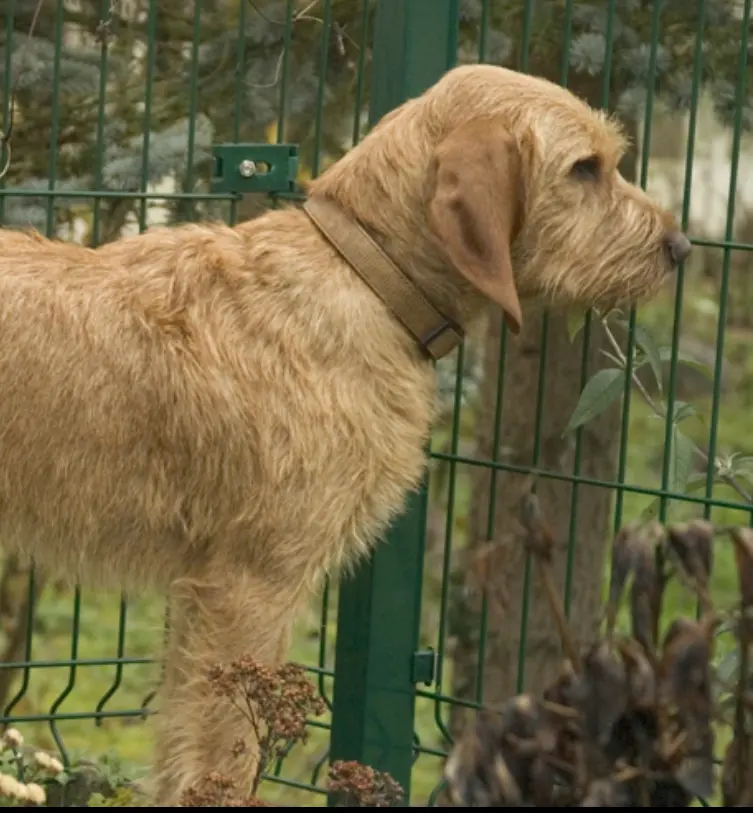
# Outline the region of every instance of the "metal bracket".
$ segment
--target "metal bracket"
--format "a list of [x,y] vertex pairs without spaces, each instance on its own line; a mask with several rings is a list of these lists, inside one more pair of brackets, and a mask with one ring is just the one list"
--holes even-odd
[[427,650],[421,650],[413,653],[411,674],[413,684],[422,683],[427,686],[432,685],[436,680],[438,672],[439,660],[438,654],[433,650],[429,649]]
[[298,146],[293,144],[283,144],[233,143],[213,146],[213,164],[212,191],[219,193],[242,194],[267,192],[272,193],[295,192],[298,167]]

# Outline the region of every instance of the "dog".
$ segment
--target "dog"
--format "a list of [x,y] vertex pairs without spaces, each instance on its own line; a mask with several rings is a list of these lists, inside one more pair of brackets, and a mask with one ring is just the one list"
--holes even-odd
[[617,123],[553,83],[492,65],[453,68],[428,90],[385,116],[360,143],[309,185],[307,205],[271,210],[241,225],[194,224],[158,229],[92,249],[9,230],[0,231],[0,533],[2,544],[75,581],[135,591],[147,587],[168,590],[171,612],[153,776],[154,803],[175,806],[184,790],[213,769],[247,782],[258,759],[252,747],[238,756],[232,746],[248,729],[230,704],[213,701],[205,674],[210,664],[230,662],[246,652],[269,665],[285,659],[294,619],[325,574],[344,570],[368,554],[422,477],[435,404],[434,359],[451,351],[484,308],[500,307],[513,334],[521,329],[524,302],[612,307],[652,296],[691,249],[672,217],[617,172],[626,141]]

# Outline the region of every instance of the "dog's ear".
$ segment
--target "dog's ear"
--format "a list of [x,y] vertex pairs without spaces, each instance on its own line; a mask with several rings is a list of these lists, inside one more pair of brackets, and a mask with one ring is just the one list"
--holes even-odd
[[475,287],[503,308],[507,324],[514,333],[519,333],[522,323],[521,308],[516,289],[511,261],[511,241],[522,207],[522,170],[520,153],[516,142],[500,121],[493,119],[472,121],[455,129],[435,149],[432,168],[434,187],[429,209],[429,223],[434,235],[452,263]]

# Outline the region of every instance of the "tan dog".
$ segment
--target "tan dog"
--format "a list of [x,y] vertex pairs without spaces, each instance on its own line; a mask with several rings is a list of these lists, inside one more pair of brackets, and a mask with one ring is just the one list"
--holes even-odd
[[[167,656],[155,779],[157,803],[173,804],[187,786],[213,768],[247,779],[254,755],[231,756],[234,741],[247,731],[230,708],[211,705],[205,675],[207,665],[248,653],[272,663],[285,657],[293,619],[323,575],[366,555],[420,478],[435,399],[434,366],[394,315],[302,211],[291,206],[238,226],[194,225],[155,231],[92,250],[5,230],[0,239],[0,539],[44,565],[96,585],[170,587],[173,625]],[[690,247],[672,219],[616,172],[624,141],[616,125],[554,84],[494,67],[455,68],[428,92],[391,113],[354,149],[310,186],[313,199],[328,198],[361,223],[437,310],[464,328],[490,300],[502,307],[514,332],[522,321],[520,301],[535,298],[558,304],[616,305],[653,293]]]

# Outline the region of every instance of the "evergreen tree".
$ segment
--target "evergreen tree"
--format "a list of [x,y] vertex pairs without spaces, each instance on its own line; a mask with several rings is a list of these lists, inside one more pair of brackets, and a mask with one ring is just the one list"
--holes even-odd
[[[247,2],[211,0],[207,2],[79,0],[75,12],[60,0],[43,0],[32,38],[28,34],[37,6],[36,0],[8,0],[0,4],[7,24],[0,34],[0,85],[4,86],[5,132],[9,126],[10,96],[15,95],[11,162],[5,186],[47,190],[54,170],[56,191],[87,190],[134,193],[143,189],[144,180],[152,185],[171,179],[179,190],[207,193],[212,144],[224,141],[265,141],[285,105],[283,138],[300,143],[305,165],[314,166],[315,126],[319,104],[324,128],[320,147],[334,158],[347,148],[360,47],[354,39],[361,21],[359,0],[335,0],[323,44],[324,24],[316,9],[302,15],[307,4],[282,0]],[[44,197],[4,198],[3,224],[51,229],[50,207]],[[139,200],[109,196],[98,205],[99,241],[116,237],[129,217],[144,222]],[[75,215],[93,217],[92,200],[57,198],[54,203],[54,224],[61,225]],[[207,205],[170,205],[171,217],[182,218],[227,214]],[[328,57],[323,92],[319,92],[323,47]]]

